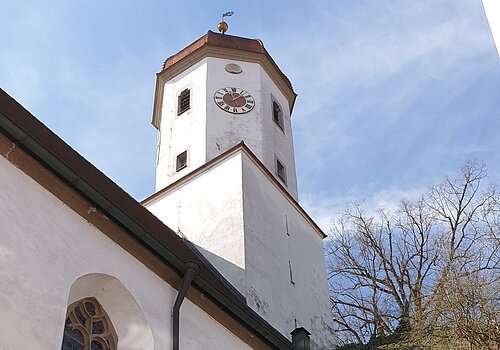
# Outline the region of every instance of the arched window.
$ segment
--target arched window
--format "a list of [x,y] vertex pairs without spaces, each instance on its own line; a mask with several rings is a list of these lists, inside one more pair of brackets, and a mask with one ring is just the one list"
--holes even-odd
[[116,333],[105,311],[95,298],[85,298],[69,306],[66,319],[63,340],[61,350],[117,350],[117,338]]

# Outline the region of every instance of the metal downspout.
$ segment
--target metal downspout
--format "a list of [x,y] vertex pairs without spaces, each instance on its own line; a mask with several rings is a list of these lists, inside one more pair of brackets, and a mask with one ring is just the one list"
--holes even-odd
[[179,344],[180,338],[179,334],[180,328],[180,309],[181,305],[194,278],[200,269],[199,265],[195,262],[187,261],[185,264],[185,270],[183,279],[182,284],[174,304],[172,313],[173,321],[173,350],[179,350]]

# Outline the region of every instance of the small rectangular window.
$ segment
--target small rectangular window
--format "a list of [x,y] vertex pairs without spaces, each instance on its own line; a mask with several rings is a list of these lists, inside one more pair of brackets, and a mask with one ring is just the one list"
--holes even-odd
[[284,165],[276,158],[276,174],[285,184],[286,186],[286,169]]
[[284,125],[283,114],[282,110],[280,106],[277,102],[273,100],[272,105],[273,121],[279,126],[281,130],[284,130]]
[[178,97],[178,111],[177,115],[179,115],[190,109],[190,90],[188,89],[183,90]]
[[178,155],[176,159],[176,171],[179,171],[186,167],[187,167],[187,150]]

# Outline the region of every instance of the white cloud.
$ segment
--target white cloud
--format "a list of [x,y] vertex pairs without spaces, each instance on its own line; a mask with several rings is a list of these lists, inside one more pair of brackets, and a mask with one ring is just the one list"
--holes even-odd
[[[323,227],[328,224],[332,209],[342,209],[346,201],[367,197],[373,202],[380,202],[391,193],[399,199],[397,188],[403,188],[407,184],[417,187],[442,176],[467,159],[478,157],[493,164],[495,160],[491,149],[498,146],[497,138],[485,132],[477,140],[473,138],[479,132],[472,118],[495,123],[494,116],[489,116],[495,98],[478,99],[477,95],[485,76],[496,74],[498,61],[490,59],[494,49],[480,1],[379,1],[333,2],[320,0],[312,6],[310,13],[305,13],[298,28],[285,27],[266,40],[277,61],[291,79],[299,95],[293,117],[300,188],[323,195],[309,198],[307,194],[300,194]],[[372,188],[393,188],[386,193],[373,193]],[[364,194],[348,195],[356,185]],[[476,111],[466,110],[467,105],[473,105],[477,99]],[[342,193],[342,198],[335,198],[333,193]],[[288,41],[284,37],[293,37],[293,44]],[[399,179],[394,172],[402,173]]]
[[[330,1],[321,1],[310,11],[319,17],[314,20],[303,20],[299,31],[294,30],[294,45],[282,40],[284,33],[277,33],[272,39],[273,50],[280,53],[279,58],[298,90],[299,97],[293,118],[295,124],[307,141],[303,146],[302,152],[308,154],[308,161],[320,162],[321,155],[327,152],[344,153],[361,141],[367,133],[385,129],[407,115],[407,111],[423,96],[428,96],[427,83],[437,80],[451,88],[443,90],[435,104],[436,109],[445,105],[459,93],[462,78],[481,69],[473,60],[491,50],[491,40],[486,30],[480,2],[460,1],[437,3],[433,1],[405,1],[397,3],[390,1],[372,3],[364,1],[356,5],[334,7]],[[364,126],[371,128],[358,133],[351,129]],[[422,123],[429,122],[423,118]]]
[[[341,1],[320,0],[299,5],[294,3],[281,10],[292,15],[264,25],[261,36],[281,68],[291,79],[299,94],[293,118],[298,164],[303,164],[301,178],[308,182],[317,181],[312,186],[319,190],[327,187],[316,174],[320,168],[327,174],[345,172],[349,164],[358,164],[361,157],[369,158],[370,154],[358,146],[367,144],[366,137],[378,133],[389,139],[393,136],[389,127],[398,122],[422,95],[427,95],[426,82],[434,80],[446,80],[445,86],[460,86],[460,79],[483,62],[472,62],[492,46],[480,2],[462,1]],[[108,29],[117,25],[113,17],[108,24],[96,21],[97,30],[93,31],[71,16],[80,5],[58,1],[35,5],[22,2],[8,11],[14,18],[9,24],[9,35],[0,39],[7,49],[0,52],[0,61],[4,68],[0,73],[0,79],[4,88],[91,161],[139,197],[146,195],[151,188],[138,179],[154,172],[154,131],[149,125],[155,72],[145,70],[159,67],[161,60],[183,46],[174,41],[181,35],[186,43],[195,39],[189,30],[167,31],[167,40],[163,34],[147,35],[141,30],[133,31],[144,40],[150,40],[151,46],[143,51],[133,49],[133,37],[112,37]],[[393,153],[413,151],[414,144],[410,133],[408,138],[399,140]],[[455,89],[442,91],[435,106],[443,105],[454,98]],[[436,145],[434,152],[449,153],[448,145]],[[167,27],[137,26],[157,33]],[[429,165],[415,162],[413,173]],[[199,29],[196,25],[182,20],[184,28]],[[414,123],[429,123],[428,119],[415,118]],[[248,27],[254,34],[256,21],[252,20]],[[166,43],[174,43],[176,47],[166,48]],[[103,46],[114,48],[102,53]],[[464,152],[473,148],[464,145]],[[83,17],[87,21],[95,16]]]
[[425,193],[426,188],[414,187],[409,186],[407,187],[392,187],[384,188],[365,194],[353,194],[336,197],[307,193],[301,196],[301,204],[304,208],[326,234],[329,234],[332,220],[340,217],[350,203],[363,201],[363,207],[368,215],[375,215],[379,209],[384,209],[389,211],[393,211],[397,209],[401,200],[404,199],[414,200]]

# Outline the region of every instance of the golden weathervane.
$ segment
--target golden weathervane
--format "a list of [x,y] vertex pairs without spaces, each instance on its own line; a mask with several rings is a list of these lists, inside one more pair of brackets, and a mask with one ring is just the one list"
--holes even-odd
[[234,13],[233,11],[229,11],[222,14],[222,17],[221,22],[218,23],[217,27],[220,33],[221,32],[223,35],[228,29],[228,24],[224,21],[224,17],[229,17],[233,15]]

